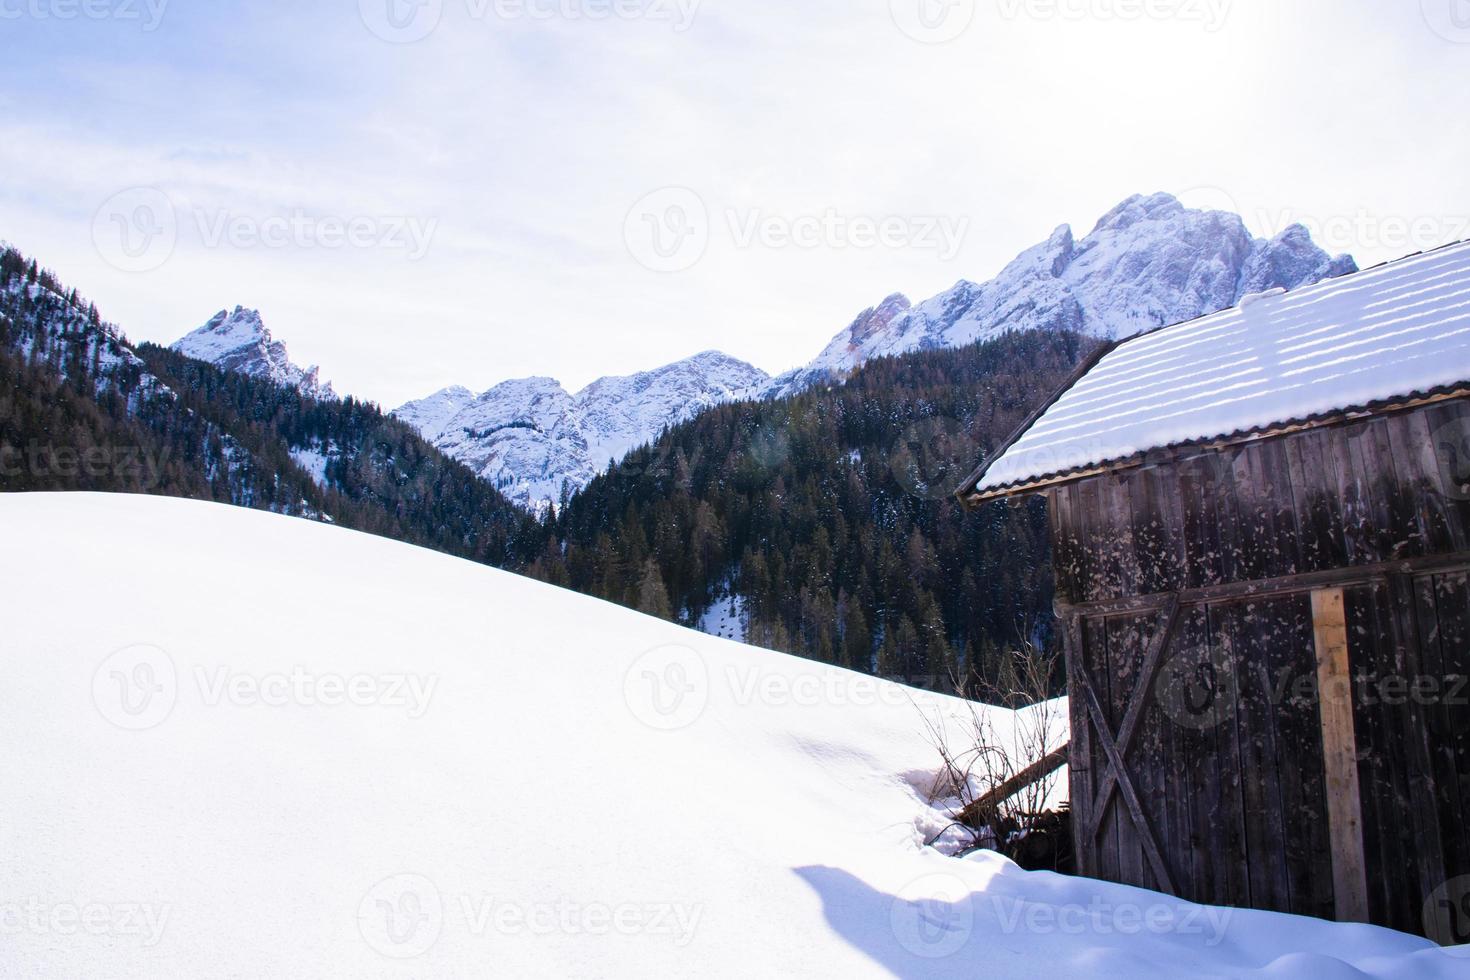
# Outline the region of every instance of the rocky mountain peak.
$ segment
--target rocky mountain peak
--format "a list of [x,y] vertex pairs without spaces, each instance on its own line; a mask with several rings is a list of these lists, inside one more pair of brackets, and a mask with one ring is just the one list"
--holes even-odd
[[963,346],[1014,330],[1075,330],[1113,339],[1232,307],[1244,294],[1294,288],[1357,270],[1351,256],[1332,257],[1315,244],[1306,229],[1295,225],[1270,240],[1253,238],[1237,214],[1189,209],[1171,194],[1132,195],[1103,216],[1085,238],[1076,241],[1070,226],[1060,225],[1047,240],[1024,251],[991,281],[979,284],[967,280],[880,323],[871,310],[863,313],[806,367],[778,378],[765,392],[773,396],[792,393],[814,383],[841,377],[869,359],[927,349]]
[[221,310],[200,327],[171,345],[171,349],[186,356],[207,362],[227,370],[295,387],[309,397],[328,399],[336,397],[331,385],[320,383],[318,367],[300,368],[291,362],[285,344],[273,338],[258,311],[237,305],[233,310]]

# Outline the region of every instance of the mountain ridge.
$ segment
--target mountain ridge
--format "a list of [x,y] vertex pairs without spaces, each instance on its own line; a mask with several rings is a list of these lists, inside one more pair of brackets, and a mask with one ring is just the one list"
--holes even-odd
[[635,448],[653,440],[670,425],[685,421],[707,408],[746,397],[771,380],[764,370],[712,349],[643,373],[600,378],[572,395],[553,377],[532,377],[503,381],[477,396],[463,386],[454,386],[399,407],[392,415],[412,425],[442,452],[467,464],[509,498],[533,510],[544,509],[585,487],[594,477]]
[[841,377],[875,357],[972,344],[1014,330],[1073,330],[1104,339],[1114,339],[1232,307],[1248,294],[1279,288],[1291,289],[1358,270],[1350,255],[1333,256],[1315,245],[1307,228],[1295,224],[1269,240],[1253,237],[1237,214],[1189,209],[1170,194],[1131,195],[1099,219],[1091,232],[1078,240],[1069,224],[1059,225],[1046,240],[1023,251],[993,278],[981,284],[967,280],[916,305],[897,293],[862,314],[807,365],[779,376],[761,395],[774,398]]

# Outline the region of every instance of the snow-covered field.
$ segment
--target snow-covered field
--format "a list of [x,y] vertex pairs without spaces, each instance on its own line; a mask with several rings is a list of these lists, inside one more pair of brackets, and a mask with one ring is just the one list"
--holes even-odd
[[[1381,929],[1191,906],[1138,890],[1021,871],[994,855],[952,860],[919,846],[936,819],[922,797],[938,763],[918,711],[898,688],[662,624],[625,610],[421,550],[325,526],[207,504],[137,497],[0,494],[2,676],[0,707],[0,975],[7,977],[869,976],[1104,977],[1268,976],[1421,978],[1470,976],[1470,948],[1449,953]],[[925,698],[929,710],[954,711],[957,703]]]

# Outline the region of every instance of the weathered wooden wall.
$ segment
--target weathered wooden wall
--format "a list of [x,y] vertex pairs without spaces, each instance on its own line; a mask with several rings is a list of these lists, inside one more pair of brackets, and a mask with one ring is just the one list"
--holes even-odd
[[[1470,693],[1461,680],[1470,674],[1470,498],[1461,488],[1470,470],[1470,401],[1457,400],[1157,463],[1054,488],[1050,496],[1060,614],[1064,615],[1073,697],[1072,798],[1082,873],[1177,893],[1195,901],[1333,917],[1344,908],[1335,887],[1312,594],[1329,585],[1343,589],[1358,781],[1366,914],[1374,922],[1451,941],[1470,942],[1470,918],[1430,901],[1435,890],[1470,871]],[[1107,748],[1115,740],[1130,787],[1120,787]],[[1172,623],[1166,643],[1150,645]]]
[[1470,401],[1457,399],[1409,411],[1257,441],[1228,449],[1160,459],[1156,464],[1056,487],[1048,493],[1055,541],[1054,567],[1059,600],[1074,604],[1470,551],[1470,496],[1446,485],[1455,474],[1470,481]]

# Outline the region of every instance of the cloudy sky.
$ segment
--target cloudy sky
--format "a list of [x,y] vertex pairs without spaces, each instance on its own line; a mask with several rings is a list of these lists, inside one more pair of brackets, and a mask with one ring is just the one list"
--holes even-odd
[[318,363],[339,389],[393,405],[455,382],[480,390],[511,376],[553,375],[572,388],[717,347],[775,373],[808,360],[858,312],[894,290],[925,298],[963,278],[983,279],[1064,221],[1083,232],[1128,193],[1170,190],[1194,205],[1236,209],[1261,236],[1299,219],[1366,264],[1470,235],[1470,0],[681,0],[0,0],[0,76],[8,98],[0,127],[0,235],[55,268],[136,339],[170,342],[226,305],[256,306],[299,363]]

